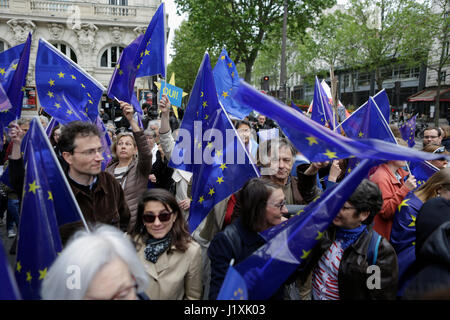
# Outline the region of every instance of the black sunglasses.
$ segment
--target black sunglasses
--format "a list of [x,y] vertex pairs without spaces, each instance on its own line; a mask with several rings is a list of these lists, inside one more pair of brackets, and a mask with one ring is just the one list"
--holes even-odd
[[158,215],[150,214],[143,214],[142,218],[144,222],[149,223],[154,223],[157,217],[160,221],[161,222],[168,222],[173,212],[163,212]]

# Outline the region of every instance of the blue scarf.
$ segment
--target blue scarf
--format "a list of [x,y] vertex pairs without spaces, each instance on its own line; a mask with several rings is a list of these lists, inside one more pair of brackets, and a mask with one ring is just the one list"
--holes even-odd
[[353,229],[348,229],[338,228],[336,234],[336,240],[338,240],[342,241],[342,246],[343,250],[344,250],[354,243],[364,231],[367,231],[367,227],[366,225],[362,225],[358,227]]

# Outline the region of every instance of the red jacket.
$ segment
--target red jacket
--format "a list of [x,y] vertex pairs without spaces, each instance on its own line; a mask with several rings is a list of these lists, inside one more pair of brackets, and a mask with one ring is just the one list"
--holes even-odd
[[401,177],[401,182],[399,182],[393,173],[392,173],[387,164],[381,164],[370,178],[370,180],[377,184],[381,191],[383,199],[383,204],[381,209],[374,219],[374,230],[384,237],[389,240],[395,213],[398,207],[410,190],[405,186],[403,178],[409,174],[401,168],[397,170]]

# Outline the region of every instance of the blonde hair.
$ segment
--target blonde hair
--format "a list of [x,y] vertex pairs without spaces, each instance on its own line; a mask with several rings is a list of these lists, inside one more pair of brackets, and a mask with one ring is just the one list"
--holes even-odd
[[432,175],[426,182],[426,183],[419,187],[415,192],[416,196],[417,196],[424,202],[428,201],[428,200],[437,196],[437,190],[443,187],[450,190],[450,168],[444,168],[437,172]]
[[120,132],[116,137],[116,139],[114,143],[112,144],[111,149],[112,155],[115,161],[117,158],[116,152],[117,150],[117,145],[122,137],[131,137],[134,146],[136,149],[137,145],[135,139],[132,133],[130,132]]

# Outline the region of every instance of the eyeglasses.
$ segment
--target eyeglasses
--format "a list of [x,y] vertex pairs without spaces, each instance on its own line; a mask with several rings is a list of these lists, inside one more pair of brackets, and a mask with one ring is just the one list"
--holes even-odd
[[106,149],[102,147],[98,147],[100,148],[86,150],[84,151],[72,151],[72,153],[79,153],[83,155],[83,156],[90,157],[94,157],[98,152],[101,156],[105,150]]
[[145,223],[154,223],[156,219],[157,218],[158,218],[160,222],[168,222],[173,212],[162,212],[158,215],[150,214],[143,214],[142,218]]
[[356,210],[356,208],[349,206],[345,206],[345,204],[342,208],[343,211],[351,210],[353,210],[351,209]]
[[286,200],[283,200],[283,201],[277,204],[271,203],[267,203],[279,209],[280,211],[286,204]]
[[445,152],[445,148],[446,147],[442,146],[438,148],[434,151],[432,152],[435,153],[443,153]]

